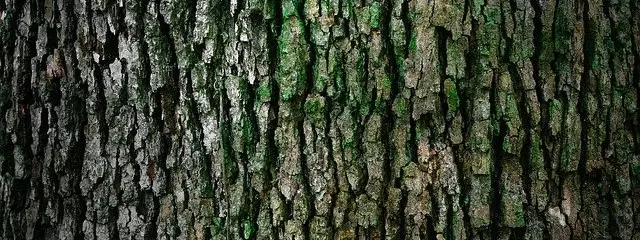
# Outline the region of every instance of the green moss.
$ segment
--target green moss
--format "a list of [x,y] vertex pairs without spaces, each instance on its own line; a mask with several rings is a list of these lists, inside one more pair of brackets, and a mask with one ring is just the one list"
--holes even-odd
[[595,53],[591,59],[590,65],[592,70],[595,71],[600,71],[605,68],[606,68],[605,64],[606,62],[600,54],[596,53]]
[[531,166],[533,171],[536,171],[543,168],[542,161],[542,152],[540,146],[539,138],[537,134],[533,133],[531,136],[531,153],[530,151]]
[[[317,74],[313,74],[317,77],[314,77],[315,81],[314,82],[314,88],[317,90],[315,91],[321,92],[325,89],[328,81],[329,81],[329,77],[326,75],[320,74],[319,75],[317,70],[315,70],[315,73]],[[317,64],[316,67],[317,69]]]
[[409,46],[408,46],[410,54],[412,51],[414,54],[417,50],[417,42],[415,32],[412,32],[410,40]]
[[521,227],[525,226],[525,214],[523,208],[517,203],[515,203],[513,207],[512,205],[513,211],[513,216],[512,223],[514,227]]
[[214,236],[219,234],[223,231],[224,227],[224,219],[223,219],[219,217],[214,217],[212,218],[211,227],[211,231]]
[[559,112],[561,109],[561,103],[557,99],[553,99],[550,101],[549,108],[549,112],[553,117],[553,115],[555,112]]
[[278,65],[277,80],[282,90],[282,100],[287,101],[291,99],[296,95],[303,91],[306,83],[306,64],[308,60],[308,47],[304,38],[303,23],[296,18],[291,18],[283,22],[281,35],[278,42],[280,61]]
[[246,150],[250,153],[256,152],[255,151],[255,147],[253,134],[255,131],[251,122],[248,117],[243,117],[242,123],[242,135],[243,145]]
[[245,220],[243,224],[243,235],[244,239],[250,239],[253,234],[254,234],[255,230],[254,224],[250,221],[249,220]]
[[[369,104],[369,102],[365,100],[362,100],[358,105],[359,112],[360,116],[364,116],[368,115],[371,109],[371,104]],[[371,98],[367,98],[365,99],[369,99]]]
[[473,16],[477,18],[481,16],[482,14],[482,6],[486,5],[484,0],[473,0],[473,4],[470,6],[473,6]]
[[632,163],[631,170],[632,175],[636,175],[634,176],[640,175],[640,164],[634,165]]
[[321,97],[311,97],[313,98],[308,98],[304,105],[304,109],[306,117],[310,121],[315,124],[319,124],[323,122],[324,121],[325,103],[323,98]]
[[510,137],[508,136],[507,135],[504,139],[502,146],[503,151],[506,153],[514,153],[512,152],[513,148],[513,143]]
[[395,99],[392,110],[394,111],[397,116],[401,117],[406,115],[408,111],[407,103],[407,99],[406,99],[402,97],[399,97]]
[[449,112],[453,113],[457,111],[459,107],[459,96],[455,84],[452,80],[448,79],[444,81],[444,89],[447,97],[447,101]]
[[501,11],[500,7],[494,6],[485,6],[484,11],[485,19],[488,27],[491,26],[495,26],[502,21],[501,18]]
[[288,101],[292,99],[294,95],[293,92],[294,91],[290,88],[285,88],[287,89],[284,89],[281,96],[281,100],[284,101]]
[[380,100],[376,100],[375,103],[374,110],[375,112],[383,115],[386,111],[386,108],[388,101],[384,99],[378,99]]
[[510,94],[508,95],[507,96],[507,106],[505,114],[509,121],[513,121],[519,119],[519,115],[516,101],[514,95]]
[[273,19],[275,16],[275,0],[265,0],[263,10],[263,14],[265,19]]
[[268,82],[264,81],[262,83],[261,81],[257,90],[258,100],[261,101],[265,102],[270,100],[271,96],[271,92],[270,87]]
[[371,28],[374,29],[378,29],[380,24],[380,16],[381,18],[380,9],[380,3],[378,2],[373,2],[369,7],[369,23]]
[[211,179],[207,177],[203,177],[201,178],[200,193],[200,197],[203,198],[209,198],[213,197],[213,188],[211,183]]
[[284,0],[286,1],[282,1],[282,13],[284,18],[291,16],[297,16],[296,6],[296,2],[298,1],[290,0]]
[[383,86],[382,86],[384,91],[390,91],[392,87],[392,82],[391,78],[390,78],[387,76],[385,76],[382,81]]
[[561,128],[562,120],[562,106],[561,102],[556,99],[552,99],[549,103],[548,109],[549,117],[549,124],[551,128],[551,133],[552,135],[556,135],[560,132]]

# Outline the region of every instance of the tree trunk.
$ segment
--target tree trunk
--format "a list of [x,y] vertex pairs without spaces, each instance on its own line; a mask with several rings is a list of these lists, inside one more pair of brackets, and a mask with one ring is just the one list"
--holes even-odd
[[382,0],[317,0],[3,0],[0,4],[0,239],[530,239],[640,239],[640,168],[640,2],[633,0]]

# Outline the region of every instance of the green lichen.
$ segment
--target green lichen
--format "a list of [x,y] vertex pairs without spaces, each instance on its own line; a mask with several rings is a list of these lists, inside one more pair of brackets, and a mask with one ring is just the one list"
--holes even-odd
[[509,136],[506,136],[504,139],[502,146],[503,151],[506,153],[514,153],[512,152],[513,148],[513,142]]
[[514,95],[510,94],[506,96],[506,103],[507,105],[505,111],[506,116],[505,117],[510,121],[516,121],[518,118],[519,120],[519,115],[517,105],[516,99],[515,99]]
[[273,19],[275,16],[275,0],[266,0],[264,1],[263,14],[265,19]]
[[379,28],[381,15],[380,12],[380,3],[378,2],[373,2],[369,7],[369,23],[371,28],[373,29],[377,29]]
[[318,74],[318,72],[316,69],[316,74],[313,75],[317,76],[313,79],[315,79],[314,83],[314,87],[316,91],[321,92],[326,88],[327,84],[328,81],[329,83],[329,77],[326,75],[322,74]]
[[384,99],[380,99],[380,100],[375,101],[375,105],[373,110],[377,113],[382,114],[383,114],[386,112],[386,108],[388,103],[388,101]]
[[253,234],[255,233],[255,229],[254,225],[251,221],[247,220],[245,220],[243,224],[243,235],[244,239],[250,239]]
[[284,101],[288,101],[292,99],[294,95],[293,92],[293,90],[289,88],[285,88],[287,89],[284,89],[281,96],[281,100]]
[[268,82],[264,81],[262,82],[260,82],[260,83],[257,90],[258,100],[264,102],[269,101],[271,97],[271,90]]
[[220,217],[214,217],[212,218],[211,227],[211,231],[214,236],[219,234],[223,231],[225,223],[224,221],[225,220]]
[[472,169],[474,174],[489,174],[491,171],[491,158],[490,154],[483,152],[476,152],[475,154],[474,152],[475,159],[473,163],[472,164]]
[[552,99],[549,104],[549,111],[550,115],[554,116],[554,113],[559,112],[561,109],[561,102],[556,99]]
[[[201,177],[200,192],[200,197],[203,198],[209,198],[213,197],[213,188],[212,186],[210,177]],[[202,166],[201,171],[203,173],[207,173],[206,171]],[[201,176],[203,175],[205,174],[201,174]]]
[[531,135],[531,149],[530,151],[531,167],[533,171],[537,171],[543,168],[542,160],[543,160],[542,152],[540,146],[540,140],[537,134],[535,134],[535,133]]
[[255,152],[254,136],[253,134],[255,131],[253,125],[249,119],[250,118],[244,117],[242,119],[243,124],[242,125],[242,139],[244,148],[250,152],[248,153],[252,153]]
[[549,117],[549,123],[551,130],[551,134],[553,135],[557,135],[561,129],[562,119],[562,106],[561,102],[556,99],[552,99],[549,103],[548,109]]
[[406,99],[402,97],[399,97],[395,99],[392,109],[396,115],[396,116],[400,117],[402,116],[406,116],[406,115],[408,111],[407,103],[407,99]]
[[640,175],[640,164],[634,165],[632,163],[631,171],[632,175],[636,176],[639,175]]
[[382,83],[383,91],[390,91],[392,87],[392,80],[388,76],[384,76],[383,80],[382,78]]
[[511,199],[511,192],[506,191],[505,192],[503,188],[502,197],[505,201],[503,208],[505,211],[505,222],[507,226],[514,227],[521,227],[525,226],[525,216],[524,211],[520,203],[513,201],[516,199]]
[[415,53],[417,50],[417,42],[415,33],[414,31],[411,35],[411,36],[408,48],[410,53]]
[[283,22],[281,35],[278,40],[279,54],[280,61],[278,65],[277,77],[277,81],[280,85],[282,93],[282,100],[285,101],[291,100],[294,96],[298,95],[304,90],[306,82],[306,73],[307,75],[306,64],[308,61],[308,47],[305,39],[303,22],[294,17]]
[[282,11],[283,17],[296,16],[297,16],[296,5],[297,5],[297,1],[293,0],[284,0],[286,1],[282,1]]
[[459,97],[455,83],[450,79],[446,79],[444,83],[444,88],[447,99],[447,103],[449,111],[449,112],[454,113],[458,110],[459,104]]
[[[360,116],[364,116],[368,115],[371,109],[371,106],[368,101],[363,100],[356,106],[358,106],[359,114]],[[367,99],[369,99],[368,97]]]
[[[400,47],[396,47],[395,56],[395,57],[397,68],[398,73],[400,77],[405,77],[406,75],[406,70],[404,54],[404,46]],[[398,82],[400,83],[404,82],[402,81]]]
[[314,124],[318,124],[322,123],[324,119],[325,103],[323,98],[321,97],[310,97],[312,98],[308,98],[304,105],[304,109],[306,118],[312,122]]

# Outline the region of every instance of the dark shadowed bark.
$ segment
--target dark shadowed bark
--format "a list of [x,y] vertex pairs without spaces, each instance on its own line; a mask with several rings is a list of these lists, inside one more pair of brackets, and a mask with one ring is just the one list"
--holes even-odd
[[0,0],[0,239],[640,239],[640,160],[640,3],[636,0],[129,0]]

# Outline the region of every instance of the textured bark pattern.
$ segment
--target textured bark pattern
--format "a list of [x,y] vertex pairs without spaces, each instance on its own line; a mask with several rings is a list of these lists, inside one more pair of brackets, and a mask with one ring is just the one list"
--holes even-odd
[[2,0],[0,4],[0,239],[453,239],[640,239],[640,52],[640,2],[633,0],[330,0]]

